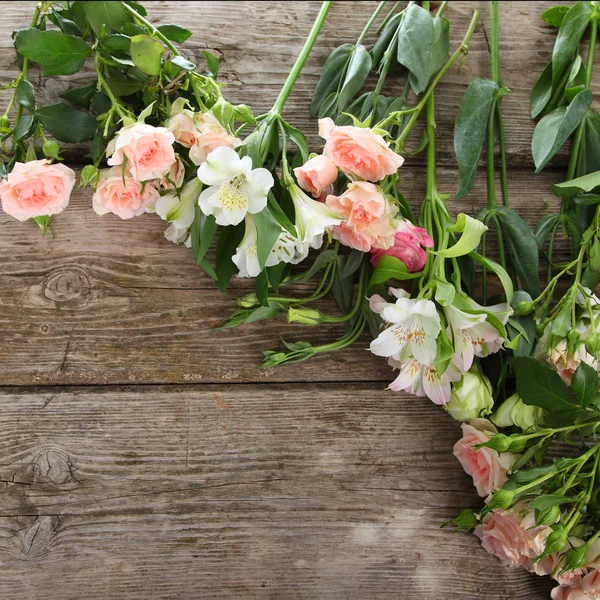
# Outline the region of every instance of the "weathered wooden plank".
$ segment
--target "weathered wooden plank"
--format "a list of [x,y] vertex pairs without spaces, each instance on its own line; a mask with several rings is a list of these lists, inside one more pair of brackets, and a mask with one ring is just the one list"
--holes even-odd
[[535,599],[547,597],[548,582],[521,571],[505,569],[467,534],[452,535],[438,526],[462,508],[479,502],[451,450],[459,429],[439,408],[422,399],[381,391],[372,385],[219,386],[172,387],[3,389],[0,395],[0,477],[4,482],[0,512],[0,594],[12,600],[80,600],[83,588],[87,599],[263,598],[362,600],[366,598]]
[[[0,321],[3,343],[0,347],[0,385],[104,383],[219,381],[377,380],[390,382],[392,373],[383,361],[362,350],[368,345],[368,335],[352,350],[311,360],[302,365],[262,372],[255,369],[263,350],[277,347],[280,335],[289,340],[308,339],[327,344],[340,335],[340,328],[289,326],[282,331],[284,319],[266,324],[260,323],[227,332],[212,332],[235,307],[236,298],[250,291],[253,282],[240,279],[224,297],[215,289],[214,282],[197,267],[189,250],[163,239],[164,224],[155,214],[124,222],[110,214],[100,219],[90,208],[90,191],[76,191],[68,210],[55,219],[56,237],[42,238],[36,227],[0,215]],[[544,212],[547,201],[555,211],[557,202],[549,188],[557,173],[535,176],[528,170],[511,170],[509,176],[514,206],[531,226],[535,224]],[[481,172],[475,191],[461,202],[448,201],[451,211],[473,214],[485,203],[485,179]],[[423,168],[406,169],[403,187],[415,209],[424,193],[425,177]],[[440,191],[455,190],[456,172],[443,168],[440,172]],[[331,302],[323,303],[323,310],[334,311]]]
[[[244,102],[260,114],[272,106],[318,11],[320,2],[235,2],[152,2],[149,14],[154,23],[184,23],[195,35],[183,46],[192,59],[202,64],[202,51],[209,48],[222,58],[221,76],[227,84],[227,97],[234,102]],[[533,124],[529,117],[529,95],[537,77],[551,56],[556,30],[545,25],[540,18],[542,11],[555,3],[547,1],[507,1],[501,3],[501,55],[503,80],[513,92],[503,102],[509,163],[516,165],[531,165],[530,144]],[[486,32],[489,27],[489,3],[482,1],[449,3],[446,14],[452,22],[452,47],[456,48],[465,32],[473,9],[478,8],[482,13],[482,22],[473,38],[467,59],[460,71],[455,67],[449,71],[437,91],[439,145],[441,161],[453,163],[452,142],[453,122],[466,87],[473,77],[489,75],[489,57]],[[372,1],[336,1],[319,39],[286,107],[286,113],[291,123],[310,134],[309,140],[313,148],[319,148],[316,123],[308,118],[308,105],[322,65],[329,52],[339,44],[356,40],[377,3]],[[6,84],[17,75],[16,60],[9,32],[24,27],[30,20],[35,2],[4,2],[0,3],[3,10],[3,35],[0,40],[0,85]],[[47,103],[57,101],[57,94],[73,85],[85,84],[90,74],[82,73],[69,77],[46,79],[34,67],[31,79],[41,86],[40,100]],[[390,76],[389,94],[401,94],[406,80],[404,73]],[[555,164],[566,164],[566,149],[555,160]],[[6,105],[9,92],[0,92],[0,105]],[[423,162],[423,156],[409,161]],[[82,153],[77,151],[75,158],[81,159]]]

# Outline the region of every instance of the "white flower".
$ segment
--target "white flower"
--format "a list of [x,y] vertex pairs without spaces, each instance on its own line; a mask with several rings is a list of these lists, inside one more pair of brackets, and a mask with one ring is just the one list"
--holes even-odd
[[267,169],[261,168],[253,170],[250,157],[240,158],[233,148],[221,146],[210,153],[205,162],[198,168],[198,178],[205,184],[210,186],[201,193],[198,202],[204,214],[211,214],[215,216],[216,223],[223,226],[230,225],[237,225],[243,220],[247,213],[254,214],[259,212],[267,206],[267,195],[274,183],[273,177]]
[[[246,224],[244,237],[232,260],[239,270],[238,277],[257,277],[261,271],[258,259],[257,242],[257,231],[252,217],[248,214],[245,220]],[[275,266],[282,262],[296,264],[302,261],[308,255],[308,246],[283,229],[270,252],[265,264],[266,268]]]
[[187,228],[182,229],[178,228],[173,224],[170,224],[167,228],[164,233],[165,238],[173,243],[178,244],[185,242],[189,239],[189,232]]
[[402,296],[393,304],[389,304],[381,310],[381,315],[384,321],[392,325],[385,330],[370,344],[370,350],[376,355],[386,357],[393,357],[400,362],[405,362],[411,355],[424,365],[431,365],[435,359],[437,351],[436,341],[441,329],[440,318],[433,302],[425,299],[417,300]]
[[461,311],[452,304],[444,308],[446,317],[452,331],[452,339],[455,350],[455,356],[453,361],[461,371],[466,372],[471,368],[475,356],[483,357],[498,351],[502,346],[504,339],[493,325],[487,321],[487,315],[483,313],[472,314]]
[[436,404],[440,405],[445,404],[450,401],[451,395],[451,383],[460,379],[461,375],[451,363],[440,377],[436,368],[432,365],[425,365],[413,358],[403,363],[400,368],[400,373],[394,382],[390,384],[389,389],[395,391],[405,391],[418,396],[427,396]]
[[296,184],[292,183],[288,188],[294,204],[295,212],[295,224],[300,239],[311,247],[316,249],[320,248],[323,242],[323,235],[327,229],[340,224],[343,220],[341,216],[329,209],[326,204],[316,201],[305,194]]
[[202,189],[202,183],[196,178],[186,184],[183,188],[178,198],[173,192],[162,196],[157,200],[155,209],[157,214],[163,219],[173,224],[175,228],[187,230],[193,222],[195,215],[195,206]]

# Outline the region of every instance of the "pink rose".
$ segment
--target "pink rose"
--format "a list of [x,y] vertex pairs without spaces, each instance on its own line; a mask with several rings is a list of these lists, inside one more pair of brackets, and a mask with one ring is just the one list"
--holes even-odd
[[487,442],[497,431],[494,425],[486,419],[476,419],[468,423],[462,423],[463,437],[455,444],[453,452],[460,462],[467,474],[471,475],[478,493],[481,497],[485,497],[502,486],[507,480],[507,473],[517,457],[511,453],[500,453],[490,448],[473,449],[476,445]]
[[196,113],[194,119],[196,130],[196,140],[194,144],[190,149],[189,156],[190,160],[196,165],[200,165],[205,162],[208,155],[217,148],[222,146],[234,148],[240,144],[240,140],[232,136],[214,116],[210,113]]
[[551,595],[552,600],[592,600],[600,598],[600,573],[597,569],[593,569],[584,577],[580,581],[576,581],[571,584],[562,584],[552,590]]
[[319,198],[325,189],[336,181],[338,174],[337,166],[325,155],[320,155],[312,158],[305,163],[300,167],[295,168],[294,171],[300,187],[312,194],[314,197]]
[[128,174],[123,175],[120,166],[102,171],[92,200],[94,211],[99,215],[113,213],[123,219],[129,219],[142,214],[149,208],[153,207],[160,195],[155,184],[149,182],[144,184],[134,179]]
[[118,133],[113,143],[109,144],[107,155],[112,154],[106,163],[112,166],[119,166],[126,162],[126,167],[133,178],[139,181],[146,181],[154,179],[158,179],[168,172],[175,160],[173,145],[175,138],[172,132],[163,127],[154,127],[140,122],[131,126],[122,128]]
[[330,209],[344,218],[344,223],[334,228],[333,232],[334,238],[346,245],[361,251],[366,252],[374,248],[388,249],[393,243],[396,226],[394,218],[398,210],[396,206],[390,203],[374,184],[366,182],[354,182],[349,184],[347,191],[339,197],[329,195],[326,200],[326,204]]
[[401,261],[406,265],[409,272],[414,272],[419,271],[424,267],[427,258],[426,253],[421,246],[432,247],[434,243],[425,229],[418,227],[407,221],[400,221],[394,237],[394,244],[389,248],[384,250],[378,249],[372,250],[371,264],[376,267],[382,255],[389,255],[395,257]]
[[36,217],[58,214],[64,210],[69,203],[70,195],[76,180],[75,172],[61,163],[52,164],[47,160],[37,160],[24,163],[16,162],[9,176],[0,182],[0,198],[4,212],[21,221]]
[[176,153],[176,160],[172,165],[168,173],[167,172],[160,181],[161,187],[167,190],[171,190],[179,188],[183,185],[185,174],[185,168],[180,156]]
[[535,527],[535,516],[534,511],[528,509],[526,504],[520,503],[508,510],[500,511],[492,511],[486,514],[481,524],[476,527],[474,533],[479,538],[484,549],[498,558],[505,564],[512,567],[523,567],[531,571],[533,570],[533,561],[543,550],[547,536],[552,532],[551,528],[546,526]]
[[379,181],[387,175],[394,174],[403,163],[404,159],[390,149],[388,144],[381,135],[375,134],[371,129],[352,126],[335,126],[331,118],[319,119],[319,135],[326,140],[325,152],[335,165],[351,178],[361,178],[368,181],[375,182]]
[[194,122],[194,112],[187,110],[182,110],[182,111],[172,116],[167,123],[168,128],[173,134],[176,142],[187,148],[191,148],[196,142],[198,132]]

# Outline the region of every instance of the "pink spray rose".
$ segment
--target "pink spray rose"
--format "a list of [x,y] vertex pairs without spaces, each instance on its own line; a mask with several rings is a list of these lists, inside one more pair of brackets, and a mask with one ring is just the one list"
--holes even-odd
[[137,123],[123,128],[118,132],[113,144],[109,144],[107,155],[112,154],[106,163],[112,166],[122,165],[124,160],[131,176],[138,181],[146,181],[160,178],[167,173],[176,159],[173,147],[175,138],[172,132],[163,127],[155,127],[141,123]]
[[301,188],[310,193],[315,197],[319,198],[325,189],[334,183],[338,175],[338,170],[334,163],[325,155],[319,155],[310,159],[300,167],[295,168],[294,172]]
[[387,249],[393,244],[396,225],[394,218],[398,209],[390,203],[374,184],[367,182],[354,182],[349,184],[347,191],[339,197],[329,195],[326,200],[326,204],[330,209],[344,218],[344,222],[338,226],[334,227],[333,234],[335,239],[352,248],[365,252],[375,248]]
[[242,142],[230,134],[216,118],[212,113],[197,113],[193,116],[196,129],[196,138],[195,143],[190,147],[189,157],[192,162],[198,166],[205,162],[208,155],[217,148],[223,146],[230,148],[234,148]]
[[319,135],[326,140],[325,153],[348,177],[356,177],[373,182],[378,182],[387,175],[394,174],[403,163],[404,159],[390,149],[388,144],[381,135],[374,133],[371,129],[352,126],[335,126],[331,118],[319,119]]
[[553,589],[551,593],[552,600],[594,600],[600,598],[600,573],[597,569],[593,569],[584,577],[579,581],[574,582],[571,584],[563,584]]
[[494,425],[486,419],[475,419],[468,423],[462,423],[463,437],[455,444],[453,452],[463,467],[466,473],[472,476],[474,484],[480,497],[485,497],[502,486],[507,480],[507,473],[517,457],[513,454],[507,452],[500,454],[495,450],[486,447],[478,449],[473,449],[476,445],[487,442],[497,431]]
[[[552,529],[547,526],[535,527],[535,513],[527,508],[526,504],[520,503],[510,509],[502,511],[492,511],[486,514],[481,524],[476,527],[474,533],[480,539],[484,549],[498,558],[506,565],[513,567],[523,567],[530,571],[534,570],[533,560],[543,551],[547,536],[551,533]],[[548,574],[548,571],[538,574]]]
[[155,184],[149,182],[144,184],[134,179],[125,172],[124,176],[120,167],[114,167],[101,172],[98,184],[92,199],[94,211],[99,215],[110,213],[116,214],[122,219],[129,219],[142,214],[149,208],[153,207],[160,195]]
[[185,167],[179,155],[176,153],[176,160],[171,166],[170,170],[161,178],[160,183],[162,189],[171,190],[179,188],[183,185],[185,174]]
[[190,148],[196,143],[198,132],[195,126],[194,119],[194,113],[189,110],[182,110],[182,111],[171,116],[167,124],[168,128],[173,134],[176,142],[185,147]]
[[382,255],[389,255],[395,257],[401,261],[406,265],[409,272],[413,272],[420,271],[424,266],[427,258],[426,253],[422,246],[427,247],[432,247],[434,242],[425,229],[418,227],[407,221],[399,221],[394,238],[394,244],[389,248],[384,250],[378,249],[372,250],[371,264],[376,267]]
[[17,162],[8,177],[0,182],[0,198],[4,212],[21,221],[36,217],[58,214],[64,210],[68,204],[76,178],[74,171],[60,163],[52,164],[47,160],[38,160],[25,163]]

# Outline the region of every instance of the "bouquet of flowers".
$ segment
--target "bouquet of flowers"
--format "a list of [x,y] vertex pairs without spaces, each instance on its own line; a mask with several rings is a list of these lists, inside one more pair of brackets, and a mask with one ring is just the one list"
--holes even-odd
[[[429,2],[396,4],[388,12],[380,1],[358,38],[335,49],[326,60],[310,108],[324,143],[320,153],[310,153],[305,136],[284,118],[284,107],[332,5],[325,1],[272,109],[257,117],[248,106],[229,104],[218,81],[219,60],[206,51],[200,68],[178,48],[192,33],[176,25],[154,26],[138,2],[40,2],[29,27],[14,33],[15,47],[21,61],[20,75],[8,85],[14,92],[0,123],[2,142],[0,198],[4,212],[22,221],[32,219],[45,234],[53,217],[66,209],[77,175],[61,163],[61,143],[90,143],[88,164],[80,173],[80,187],[92,187],[91,206],[98,215],[112,214],[126,220],[151,211],[166,222],[165,238],[190,249],[197,263],[224,292],[233,276],[254,279],[256,288],[222,324],[224,329],[283,316],[294,325],[339,324],[339,340],[319,346],[303,340],[264,353],[263,368],[298,362],[354,344],[368,328],[371,334],[370,352],[385,359],[396,373],[389,389],[429,398],[462,424],[463,435],[454,451],[486,503],[464,511],[447,524],[459,530],[474,531],[486,549],[508,564],[557,579],[553,600],[600,597],[599,458],[600,397],[599,392],[600,302],[592,291],[600,282],[600,212],[599,115],[593,108],[590,87],[600,13],[596,3],[582,0],[570,7],[552,7],[542,18],[559,30],[552,58],[533,89],[530,115],[538,120],[532,142],[533,159],[539,172],[573,134],[567,179],[553,188],[562,201],[560,214],[544,216],[533,233],[509,204],[501,101],[510,91],[500,81],[499,2],[490,2],[491,73],[470,83],[455,120],[454,142],[459,178],[455,199],[470,194],[484,145],[486,150],[487,202],[476,215],[452,214],[450,195],[437,189],[435,93],[439,80],[465,56],[481,15],[475,9],[461,43],[451,51],[447,1],[431,12]],[[47,76],[76,74],[88,60],[94,64],[93,82],[61,93],[64,102],[38,107],[29,75],[29,66],[35,62]],[[426,194],[415,217],[402,192],[402,171],[411,133],[421,117],[425,126],[413,153],[427,153]],[[571,259],[555,261],[555,240],[560,235],[570,238]],[[390,77],[405,78],[401,96],[384,95]],[[585,29],[591,32],[586,64],[578,53]],[[331,294],[340,311],[324,314],[319,303]],[[539,256],[547,260],[547,285],[540,289]],[[496,196],[495,152],[499,154],[501,195]],[[376,43],[367,46],[367,36],[376,28]],[[486,242],[491,231],[496,235],[496,249]],[[206,253],[215,244],[214,261]]]

